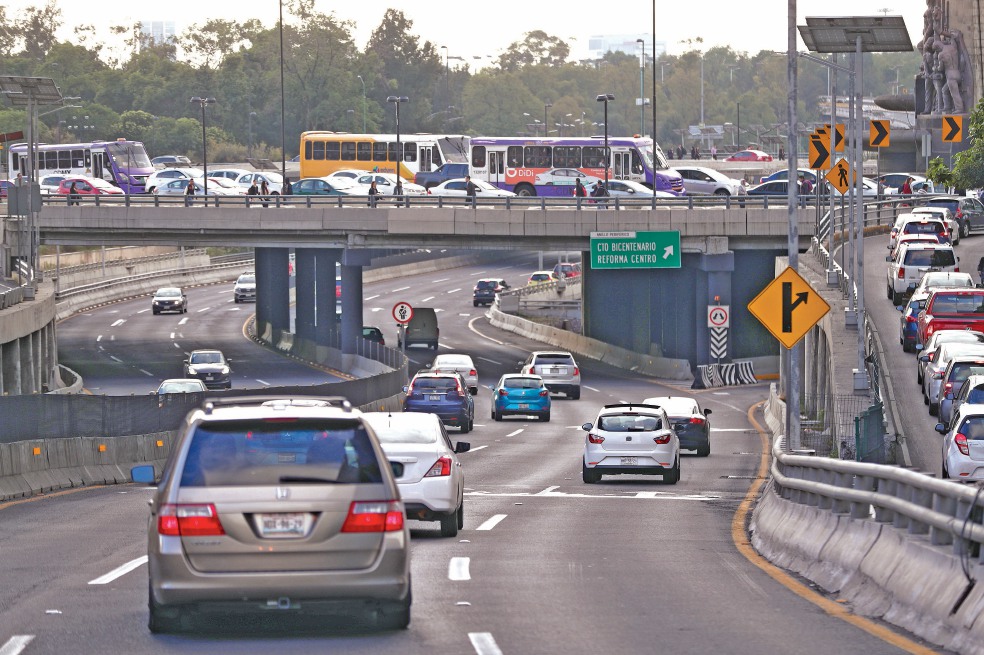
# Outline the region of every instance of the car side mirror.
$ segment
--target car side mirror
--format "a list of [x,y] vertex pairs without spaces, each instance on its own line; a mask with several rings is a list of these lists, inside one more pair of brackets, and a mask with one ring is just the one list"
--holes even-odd
[[903,311],[904,307],[903,305],[898,305],[894,308],[896,308],[896,310],[901,311],[899,312]]
[[929,362],[929,358],[928,355],[923,355],[918,358],[920,362]]
[[942,434],[946,434],[947,430],[945,426],[942,422],[936,424],[934,429],[939,433]]
[[151,465],[139,465],[131,468],[130,474],[133,482],[143,484],[154,484],[156,480],[155,466]]
[[593,424],[589,422],[582,424],[581,428],[585,431],[589,431],[593,428]]
[[470,442],[466,442],[458,441],[456,443],[454,452],[457,454],[464,453],[470,451],[471,447]]
[[390,467],[394,476],[398,478],[402,476],[404,472],[405,468],[404,463],[395,461],[390,461]]
[[705,416],[708,416],[712,414],[713,413],[711,409],[705,409],[704,412]]
[[885,261],[887,262],[891,262],[892,260],[893,259],[889,256],[886,256]]
[[409,387],[408,385],[404,385],[402,388],[402,391],[407,394]]

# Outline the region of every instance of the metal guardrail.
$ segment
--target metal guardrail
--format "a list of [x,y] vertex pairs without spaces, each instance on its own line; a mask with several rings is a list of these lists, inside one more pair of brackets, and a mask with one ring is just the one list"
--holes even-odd
[[[186,257],[202,255],[207,253],[207,249],[199,248],[197,249],[187,249],[181,252],[172,252],[135,258],[115,259],[72,266],[42,268],[48,273],[56,273],[60,275],[68,275],[88,270],[100,269],[109,266],[137,266],[144,263]],[[216,257],[210,260],[215,261]],[[251,254],[247,257],[252,258]]]
[[238,270],[241,266],[241,260],[229,262],[188,268],[182,268],[150,272],[136,275],[105,280],[58,291],[56,295],[56,301],[87,293],[116,286],[131,285],[137,282],[173,275],[193,274],[199,272],[227,269],[233,269]]
[[0,310],[9,308],[23,301],[25,297],[24,291],[24,287],[21,286],[12,288],[0,290]]
[[[750,195],[744,196],[685,196],[677,198],[639,198],[611,196],[603,203],[589,197],[557,196],[544,197],[532,196],[520,196],[501,198],[477,198],[474,203],[466,198],[429,195],[395,197],[391,196],[377,196],[376,208],[399,207],[433,207],[444,208],[500,207],[508,209],[575,209],[590,211],[609,209],[620,210],[667,208],[767,209],[787,206],[787,198],[785,194],[769,196]],[[161,196],[150,194],[115,194],[111,195],[89,195],[70,201],[67,196],[53,195],[43,197],[43,204],[47,206],[168,207],[187,208],[228,207],[275,208],[298,207],[354,207],[369,208],[369,197],[352,195],[324,196],[275,195],[270,197],[248,196],[218,196],[196,197],[192,204],[186,205],[184,196]],[[816,206],[816,196],[800,196],[796,205],[802,208]],[[821,197],[820,207],[825,206],[826,197]]]

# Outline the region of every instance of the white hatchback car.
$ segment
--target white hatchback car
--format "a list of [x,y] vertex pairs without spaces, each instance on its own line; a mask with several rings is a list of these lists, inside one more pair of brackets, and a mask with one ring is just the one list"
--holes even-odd
[[662,475],[664,484],[676,484],[680,478],[680,446],[678,438],[664,409],[655,405],[620,403],[603,406],[594,423],[586,423],[581,427],[587,432],[582,463],[582,478],[585,483],[594,483],[600,481],[602,475],[625,474]]
[[[458,178],[445,181],[427,189],[427,193],[435,196],[452,197],[466,197],[466,182],[464,178]],[[483,180],[473,179],[473,181],[477,187],[477,197],[516,197],[515,193],[497,187]]]
[[942,477],[963,481],[984,480],[984,407],[977,405],[963,404],[948,431],[941,422],[936,425],[936,430],[945,436],[942,441]]
[[933,271],[959,272],[958,261],[952,246],[941,244],[928,244],[921,242],[903,243],[888,260],[887,273],[887,294],[895,306],[901,304],[902,299],[916,287],[925,273]]
[[404,506],[407,518],[426,521],[440,521],[442,537],[454,537],[463,526],[464,518],[463,494],[464,476],[457,454],[469,451],[471,443],[460,441],[453,445],[440,418],[435,414],[411,412],[366,412],[363,417],[376,434],[388,460],[402,464],[403,470],[396,480]]
[[154,193],[157,188],[169,182],[179,179],[201,178],[204,174],[201,168],[167,168],[153,172],[145,181],[145,188],[147,193]]
[[466,382],[469,390],[472,395],[477,395],[478,389],[478,376],[476,367],[471,357],[464,354],[456,354],[455,353],[438,355],[429,366],[430,372],[435,373],[440,373],[455,372],[461,375]]

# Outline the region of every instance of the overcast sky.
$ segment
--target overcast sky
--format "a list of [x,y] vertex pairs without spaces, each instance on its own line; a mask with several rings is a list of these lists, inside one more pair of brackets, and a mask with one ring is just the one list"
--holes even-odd
[[[664,41],[671,55],[691,49],[684,41],[702,36],[705,48],[717,45],[730,45],[735,51],[756,53],[760,50],[785,50],[788,3],[777,0],[705,0],[691,5],[665,0],[627,0],[493,3],[440,0],[315,0],[316,9],[356,23],[354,38],[361,50],[388,7],[400,10],[413,22],[413,33],[437,46],[447,46],[450,55],[471,58],[486,55],[496,56],[529,31],[542,30],[569,43],[573,59],[586,58],[590,36],[651,33],[653,3],[657,9],[656,41]],[[163,2],[112,3],[113,11],[93,11],[94,4],[77,0],[56,0],[63,14],[63,27],[59,35],[64,40],[71,39],[73,26],[93,23],[98,16],[110,16],[106,25],[96,26],[100,41],[111,42],[110,25],[156,20],[174,20],[178,32],[212,18],[234,20],[257,18],[265,25],[276,24],[279,8],[277,0],[241,0],[235,1],[167,0]],[[844,16],[901,15],[905,20],[914,46],[921,37],[922,15],[927,5],[926,0],[798,0],[798,24],[805,24],[804,16]],[[9,12],[18,12],[28,5],[39,6],[39,0],[4,0]]]

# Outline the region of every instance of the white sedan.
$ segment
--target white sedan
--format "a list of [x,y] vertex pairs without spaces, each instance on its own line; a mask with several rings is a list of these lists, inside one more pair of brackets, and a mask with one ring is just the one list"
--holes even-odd
[[439,521],[442,537],[455,537],[464,524],[463,504],[464,476],[457,454],[470,451],[470,443],[459,441],[453,445],[440,418],[433,413],[403,412],[366,412],[362,416],[376,434],[388,460],[396,465],[395,475],[407,518],[426,521]]
[[[610,179],[608,185],[609,197],[636,198],[643,198],[650,199],[655,196],[657,198],[678,198],[674,194],[662,191],[654,191],[643,184],[635,181],[627,180],[614,180]],[[586,188],[590,199],[591,194],[598,184]]]
[[[388,173],[368,173],[354,179],[354,185],[345,190],[351,195],[367,195],[371,182],[376,181],[377,190],[381,196],[393,196],[398,176]],[[426,190],[423,186],[404,180],[402,182],[403,195],[416,196],[426,195]]]
[[444,373],[455,372],[461,375],[465,380],[472,395],[477,395],[478,387],[478,375],[474,362],[470,356],[462,354],[452,354],[446,354],[438,355],[429,366],[431,373]]
[[582,429],[587,432],[582,463],[582,478],[585,483],[594,483],[600,481],[602,476],[614,474],[661,475],[665,484],[676,484],[680,478],[680,447],[678,438],[665,411],[657,405],[620,403],[603,406],[595,422],[582,424]]
[[742,193],[741,181],[731,178],[712,168],[697,166],[675,166],[674,168],[682,177],[685,190],[688,195],[738,195]]
[[[465,197],[467,183],[464,178],[458,178],[445,181],[428,189],[428,193],[432,195],[448,197]],[[501,189],[483,180],[473,179],[474,184],[478,187],[475,197],[515,197],[516,193]]]
[[[155,187],[153,193],[156,195],[178,196],[185,195],[189,180],[185,177],[167,182]],[[225,186],[216,179],[210,178],[208,182],[208,190],[207,195],[212,196],[237,196],[242,194],[236,185],[229,186]],[[205,195],[204,182],[203,178],[196,178],[195,181],[196,186],[194,196],[200,196]]]
[[540,185],[575,185],[576,180],[580,179],[582,185],[586,186],[594,184],[598,182],[599,178],[584,173],[578,169],[566,168],[555,168],[536,175],[535,184]]

